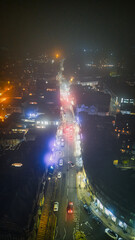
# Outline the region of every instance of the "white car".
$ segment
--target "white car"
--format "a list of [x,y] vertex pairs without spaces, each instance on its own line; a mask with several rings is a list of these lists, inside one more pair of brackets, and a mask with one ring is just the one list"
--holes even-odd
[[57,177],[57,178],[61,178],[61,172],[58,172]]
[[63,166],[63,159],[61,159],[63,158],[59,159],[59,166]]
[[64,147],[64,141],[61,142],[61,147]]
[[54,202],[54,206],[53,211],[58,211],[59,207],[59,202]]
[[105,233],[113,239],[118,239],[118,235],[110,229],[108,228],[106,228],[105,231]]
[[80,140],[80,135],[77,135],[77,140]]
[[57,141],[57,145],[59,146],[60,145],[60,141],[58,139]]

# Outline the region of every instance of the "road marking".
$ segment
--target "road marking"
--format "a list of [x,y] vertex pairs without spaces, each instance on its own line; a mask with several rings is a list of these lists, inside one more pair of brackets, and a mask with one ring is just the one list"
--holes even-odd
[[75,233],[76,231],[74,227],[73,234],[73,240],[75,239]]
[[87,220],[84,224],[87,226],[92,230],[93,230],[93,229],[89,222]]
[[57,238],[58,232],[58,226],[56,226],[56,231],[55,238]]
[[67,189],[67,198],[68,196],[68,187]]
[[64,227],[64,233],[63,240],[65,239],[66,235],[66,229]]
[[76,230],[79,230],[79,222],[77,222],[76,225]]

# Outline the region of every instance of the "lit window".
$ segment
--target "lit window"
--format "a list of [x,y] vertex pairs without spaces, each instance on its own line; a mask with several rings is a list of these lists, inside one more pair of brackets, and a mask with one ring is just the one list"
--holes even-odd
[[119,221],[118,225],[123,228],[124,224],[123,222]]
[[99,205],[99,206],[101,210],[103,210],[103,206],[101,202]]
[[124,103],[129,103],[129,99],[124,99]]
[[134,103],[134,99],[130,99],[130,103]]
[[16,167],[22,167],[24,165],[21,163],[12,163],[11,166]]
[[105,213],[108,217],[109,215],[109,210],[105,208]]
[[111,218],[113,222],[116,222],[116,218],[117,217],[113,216]]

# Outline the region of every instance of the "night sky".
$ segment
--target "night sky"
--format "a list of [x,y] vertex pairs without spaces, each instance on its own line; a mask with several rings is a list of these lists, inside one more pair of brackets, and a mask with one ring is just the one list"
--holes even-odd
[[82,48],[103,47],[117,49],[122,46],[124,49],[128,46],[135,46],[135,19],[134,15],[135,11],[133,4],[130,4],[130,1],[126,1],[126,3],[118,1],[96,1],[81,1],[81,5],[79,2],[73,3],[64,0],[62,4],[57,1],[42,1],[34,0],[32,1],[28,0],[8,1],[4,0],[0,2],[0,47],[6,47],[16,52],[31,51],[37,52],[44,51],[47,49],[65,49],[65,50]]

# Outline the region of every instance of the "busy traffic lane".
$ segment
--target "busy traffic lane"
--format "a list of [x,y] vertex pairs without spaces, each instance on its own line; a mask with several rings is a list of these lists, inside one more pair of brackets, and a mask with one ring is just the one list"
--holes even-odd
[[57,222],[56,235],[56,239],[63,239],[63,237],[65,233],[65,221],[66,211],[66,207],[67,203],[66,205],[67,200],[66,195],[66,187],[65,189],[66,183],[66,175],[63,171],[62,176],[62,178],[57,180],[58,182],[58,186],[56,196],[56,198],[59,203],[59,210],[56,215],[57,215]]
[[[92,213],[91,216],[85,211],[83,207],[83,203],[77,198],[77,193],[76,174],[78,170],[78,168],[76,165],[76,157],[74,157],[75,149],[75,134],[76,133],[72,134],[72,139],[68,138],[70,137],[65,137],[65,144],[64,148],[62,148],[64,152],[64,164],[62,168],[62,174],[65,174],[65,178],[66,180],[63,185],[63,188],[61,188],[60,193],[60,204],[62,205],[58,214],[57,213],[58,221],[56,235],[56,239],[73,239],[73,234],[74,236],[75,231],[79,230],[84,231],[87,237],[87,239],[90,239],[95,240],[100,238],[101,240],[104,239],[105,235],[104,231],[104,227],[103,225],[98,223],[93,217]],[[68,214],[67,211],[68,202],[73,202],[73,214]],[[62,182],[65,179],[61,179]],[[62,216],[65,215],[65,217]],[[64,197],[62,196],[65,195]],[[64,219],[65,221],[62,220]]]
[[[76,174],[78,170],[78,166],[76,166],[76,156],[80,156],[80,142],[79,127],[75,122],[71,111],[69,115],[69,108],[66,115],[65,111],[64,114],[65,120],[60,127],[62,136],[60,137],[64,138],[64,147],[60,147],[63,152],[63,166],[58,168],[58,172],[61,168],[62,175],[62,179],[58,179],[63,182],[62,188],[59,184],[58,196],[59,195],[60,206],[59,211],[57,214],[57,218],[56,239],[73,239],[73,235],[77,230],[81,230],[85,232],[87,236],[87,239],[91,239],[96,240],[99,235],[101,240],[103,235],[104,238],[104,231],[101,226],[101,231],[96,231],[99,230],[99,226],[93,218],[90,218],[83,208],[82,203],[77,197],[77,193]],[[72,209],[74,211],[68,214],[68,206],[69,202],[74,204]]]
[[58,166],[58,171],[60,171],[61,169],[62,174],[62,178],[57,180],[59,182],[56,196],[56,199],[58,199],[60,203],[59,211],[57,214],[57,219],[56,238],[54,239],[72,239],[73,237],[73,233],[75,225],[74,217],[74,213],[72,214],[68,214],[67,211],[68,202],[71,202],[71,200],[75,206],[76,192],[75,193],[76,188],[76,172],[74,167],[71,167],[71,166],[70,162],[74,160],[73,157],[73,153],[74,149],[73,144],[71,145],[66,139],[65,141],[65,146],[61,148],[64,152],[63,165],[62,167]]

